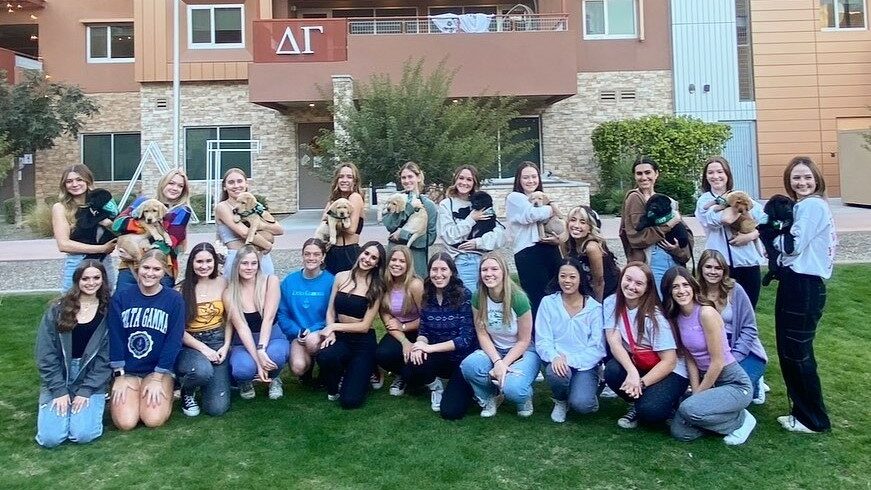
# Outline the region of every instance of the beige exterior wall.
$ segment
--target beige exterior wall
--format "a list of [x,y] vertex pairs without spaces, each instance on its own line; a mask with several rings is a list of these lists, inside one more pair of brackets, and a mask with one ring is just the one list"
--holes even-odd
[[[673,114],[672,81],[671,72],[666,70],[653,71],[578,73],[578,95],[556,103],[542,113],[542,152],[545,171],[550,170],[558,177],[591,183],[594,194],[599,186],[599,171],[595,161],[590,137],[593,130],[600,124],[607,121],[658,114]],[[635,100],[600,101],[599,96],[602,90],[610,91],[635,90]]]

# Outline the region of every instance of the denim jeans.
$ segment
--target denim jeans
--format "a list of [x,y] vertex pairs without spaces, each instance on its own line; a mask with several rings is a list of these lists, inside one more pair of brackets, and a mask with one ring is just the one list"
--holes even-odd
[[671,417],[687,388],[689,383],[688,379],[673,372],[658,382],[646,387],[639,398],[633,399],[620,389],[628,373],[617,360],[613,358],[606,363],[604,374],[606,383],[616,394],[629,403],[634,403],[635,409],[640,421],[645,424],[662,423]]
[[[257,375],[257,364],[242,344],[238,336],[234,334],[229,356],[229,363],[232,376],[238,383],[251,382]],[[276,324],[272,329],[270,339],[266,349],[266,354],[277,366],[276,370],[271,372],[272,375],[277,375],[287,363],[289,355],[290,344]],[[259,343],[260,333],[252,333],[255,346]]]
[[[116,288],[124,285],[133,284],[137,284],[136,279],[128,267],[118,270]],[[175,287],[175,279],[169,274],[165,274],[160,283],[165,287],[171,289]]]
[[[232,269],[238,250],[228,249],[222,273],[225,279],[229,280]],[[262,254],[260,261],[260,270],[268,275],[275,275],[275,270],[271,254]]]
[[757,397],[759,388],[758,383],[762,377],[766,368],[766,361],[751,353],[746,356],[743,360],[739,361],[739,364],[744,370],[750,379],[753,390],[753,398]]
[[479,267],[481,262],[482,256],[476,253],[460,253],[455,258],[455,262],[457,269],[459,279],[461,279],[466,288],[473,294],[477,291],[477,287],[479,275]]
[[[66,292],[72,286],[74,273],[79,264],[84,260],[85,254],[67,254],[64,263],[62,273],[62,280],[61,291]],[[107,279],[111,290],[114,290],[116,281],[117,271],[114,260],[110,254],[103,259],[102,263],[106,269]]]
[[[192,394],[195,389],[199,387],[202,395],[202,406],[206,413],[212,416],[220,416],[228,410],[230,405],[230,381],[229,362],[226,358],[219,364],[214,364],[198,351],[184,346],[178,357],[176,364],[177,378],[182,390],[186,394]],[[224,342],[224,325],[205,332],[190,334],[195,338],[215,351],[221,348]]]
[[552,364],[547,364],[545,371],[545,377],[551,388],[553,399],[557,401],[567,401],[570,408],[575,411],[584,414],[596,412],[599,408],[598,395],[599,380],[598,375],[598,367],[588,370],[582,371],[569,367],[570,373],[568,377],[559,376],[552,370]]
[[[516,360],[510,367],[511,371],[507,374],[502,391],[506,399],[510,402],[521,405],[533,396],[532,384],[539,372],[540,358],[534,350],[527,350],[520,359]],[[486,353],[479,349],[472,353],[461,362],[461,369],[464,377],[472,387],[477,398],[481,401],[486,401],[497,395],[498,388],[492,383],[489,372],[493,367],[493,363]],[[509,350],[497,349],[500,355],[504,357]]]
[[670,254],[658,246],[654,245],[651,249],[650,267],[654,277],[656,288],[656,292],[662,300],[662,296],[660,287],[664,276],[667,271],[675,265],[679,265]]
[[[38,409],[36,442],[40,445],[47,448],[56,447],[66,440],[82,444],[90,442],[102,435],[103,429],[103,415],[106,401],[104,392],[92,395],[83,409],[78,414],[73,414],[70,406],[66,415],[62,416],[52,409],[51,400],[44,404],[40,404]],[[75,380],[80,371],[81,359],[72,359],[68,380]]]
[[[681,402],[670,427],[672,437],[682,441],[690,441],[700,437],[707,431],[727,436],[742,425],[746,416],[744,410],[750,403],[752,398],[752,390],[749,377],[737,363],[733,362],[723,368],[713,387],[691,396]],[[700,372],[700,379],[705,374]]]

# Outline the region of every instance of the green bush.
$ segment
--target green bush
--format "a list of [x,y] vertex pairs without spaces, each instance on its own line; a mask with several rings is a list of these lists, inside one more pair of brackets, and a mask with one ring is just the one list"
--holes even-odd
[[[192,209],[200,220],[204,220],[206,213],[206,194],[193,194],[190,198],[190,204]],[[255,198],[263,205],[268,205],[266,196],[258,194],[254,194]],[[212,203],[217,205],[217,202]]]
[[[14,199],[10,198],[3,202],[3,209],[6,223],[11,224],[15,224],[14,209]],[[33,197],[21,197],[22,215],[28,214],[36,205],[36,199]]]
[[590,196],[590,206],[601,215],[619,215],[621,211],[623,199],[625,198],[625,191],[622,189],[604,189],[600,192]]

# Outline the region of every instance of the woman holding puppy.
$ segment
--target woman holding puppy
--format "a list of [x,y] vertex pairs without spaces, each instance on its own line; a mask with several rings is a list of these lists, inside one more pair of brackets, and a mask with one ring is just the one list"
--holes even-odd
[[[758,301],[761,287],[761,276],[760,265],[766,262],[755,243],[759,235],[757,230],[745,234],[733,232],[729,226],[739,218],[739,214],[732,208],[726,205],[725,195],[733,191],[733,175],[728,161],[720,155],[708,158],[702,170],[701,187],[702,193],[697,201],[695,215],[706,234],[706,248],[718,251],[728,259],[729,275],[744,288],[754,310]],[[763,206],[754,200],[750,215],[758,222],[764,217]]]
[[264,274],[259,249],[250,243],[238,249],[236,259],[231,265],[229,283],[223,295],[223,302],[235,331],[229,357],[231,374],[238,383],[242,399],[252,399],[256,395],[253,385],[254,380],[269,382],[269,398],[274,400],[283,397],[283,385],[279,375],[287,361],[290,346],[287,339],[275,322],[280,296],[279,282],[277,276]]
[[[582,293],[587,294],[592,293],[599,302],[616,292],[618,284],[619,268],[616,263],[616,259],[613,254],[608,248],[606,242],[599,229],[600,223],[598,217],[592,209],[586,206],[579,206],[574,208],[569,212],[567,226],[569,236],[566,246],[566,255],[579,261],[590,285],[582,284]],[[584,291],[588,286],[591,291]]]
[[[383,222],[389,233],[388,242],[388,249],[395,244],[406,244],[412,251],[415,274],[419,277],[427,276],[426,265],[428,260],[429,248],[435,241],[437,236],[438,208],[427,196],[422,194],[424,190],[424,175],[417,163],[409,161],[400,168],[399,179],[404,193],[407,197],[405,212],[386,214],[383,218]],[[406,243],[411,236],[408,231],[402,229],[409,218],[416,210],[412,202],[419,198],[427,214],[427,230],[425,236],[416,239],[414,243]]]
[[365,204],[361,194],[359,170],[353,163],[346,162],[339,165],[335,170],[331,186],[331,194],[324,212],[323,220],[326,220],[328,214],[336,212],[334,208],[338,199],[346,199],[350,205],[350,227],[339,230],[336,244],[329,247],[324,263],[327,271],[333,275],[352,268],[360,252],[359,237],[364,225]]
[[487,252],[495,250],[504,245],[504,227],[497,223],[494,229],[477,238],[468,238],[476,223],[494,216],[493,209],[473,209],[469,198],[479,190],[480,186],[477,169],[471,165],[462,165],[454,172],[453,183],[446,191],[446,197],[438,205],[438,234],[442,239],[448,252],[455,261],[460,281],[473,293],[477,291],[478,271],[482,255]]
[[528,296],[532,309],[532,317],[534,318],[549,282],[557,275],[561,260],[560,237],[539,237],[538,224],[546,221],[560,212],[553,201],[548,206],[536,207],[529,201],[529,195],[534,192],[543,190],[538,166],[532,162],[526,161],[519,166],[515,174],[513,191],[508,196],[506,202],[506,215],[514,241],[513,246],[515,263],[521,286]]
[[[161,240],[155,241],[151,237],[152,246],[167,254],[171,261],[169,272],[164,276],[163,283],[165,287],[173,287],[179,271],[178,256],[183,253],[186,245],[187,226],[192,214],[189,198],[190,193],[188,177],[180,168],[170,171],[159,180],[157,187],[157,200],[165,206],[166,210],[162,220],[162,225],[170,239],[170,244]],[[113,231],[118,235],[130,233],[141,234],[146,233],[138,219],[142,214],[142,207],[149,198],[141,196],[118,215],[112,226]],[[135,284],[136,281],[128,267],[119,269],[118,278],[118,284]],[[123,260],[131,260],[130,256],[125,256],[126,251],[119,249],[119,254]]]
[[[218,238],[228,249],[223,271],[224,278],[229,278],[239,249],[244,245],[245,240],[250,228],[242,221],[234,222],[234,211],[239,205],[237,199],[244,192],[249,192],[248,180],[244,171],[238,168],[231,168],[226,171],[222,180],[222,199],[215,207],[216,231]],[[256,234],[252,243],[262,254],[258,259],[262,271],[267,275],[274,275],[274,267],[272,259],[269,253],[273,246],[273,237],[284,234],[283,227],[277,221],[273,223],[266,223],[265,231],[273,236],[267,238],[261,233]]]
[[[106,254],[101,260],[109,273],[108,281],[111,287],[114,283],[115,276],[110,254],[116,248],[114,239],[102,245],[88,244],[73,240],[71,236],[76,227],[76,213],[87,206],[88,193],[95,188],[93,174],[87,166],[82,164],[74,164],[63,170],[59,185],[59,202],[53,204],[51,210],[53,235],[59,251],[67,254],[62,271],[62,291],[68,290],[73,284],[73,274],[79,264],[90,254]],[[99,225],[106,228],[105,233],[109,233],[108,229],[111,225],[111,220],[107,219]]]

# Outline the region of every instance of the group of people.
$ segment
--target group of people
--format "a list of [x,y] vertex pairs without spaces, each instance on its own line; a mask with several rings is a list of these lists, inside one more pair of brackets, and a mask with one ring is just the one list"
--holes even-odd
[[[217,237],[227,250],[224,258],[210,242],[192,246],[182,275],[177,261],[185,253],[190,185],[183,171],[174,171],[161,178],[155,197],[168,209],[162,221],[170,241],[151,240],[153,247],[119,273],[112,261],[113,240],[99,246],[75,241],[76,216],[95,187],[88,167],[75,164],[64,171],[60,184],[61,200],[51,209],[58,248],[65,253],[63,295],[46,310],[37,334],[37,365],[42,379],[36,441],[49,448],[68,440],[84,444],[102,435],[105,405],[118,429],[163,425],[171,414],[175,389],[179,389],[183,414],[219,416],[229,410],[234,387],[242,399],[254,398],[261,382],[272,400],[283,397],[283,379],[293,376],[308,386],[324,388],[327,399],[347,409],[359,408],[391,373],[390,396],[428,391],[432,410],[449,420],[461,419],[476,405],[482,417],[493,417],[506,399],[521,417],[533,415],[533,382],[542,375],[551,389],[553,422],[564,423],[570,410],[584,415],[598,410],[600,396],[617,396],[629,403],[619,427],[668,423],[673,437],[688,441],[713,432],[730,445],[744,444],[757,423],[747,406],[765,401],[766,352],[759,339],[755,314],[763,258],[755,244],[757,233],[733,234],[728,225],[738,217],[718,199],[733,189],[731,169],[723,157],[712,157],[704,165],[696,214],[707,235],[707,248],[698,259],[695,275],[685,267],[693,252],[664,237],[682,219],[676,208],[668,219],[642,231],[635,230],[659,177],[658,163],[643,156],[632,167],[637,187],[626,195],[619,231],[628,263],[621,269],[601,233],[598,215],[587,206],[574,206],[563,216],[555,203],[536,208],[527,197],[543,188],[538,166],[526,161],[516,171],[513,190],[506,199],[506,222],[470,239],[472,227],[493,212],[471,208],[471,196],[481,188],[477,170],[469,164],[457,168],[445,197],[437,205],[423,193],[423,171],[412,161],[401,167],[397,176],[410,203],[419,198],[429,218],[427,233],[411,244],[402,226],[416,208],[385,217],[389,243],[360,242],[365,210],[358,169],[351,162],[337,165],[324,215],[337,198],[351,203],[350,226],[341,229],[333,246],[313,237],[302,246],[302,268],[278,280],[270,256],[274,236],[284,232],[276,222],[246,246],[247,226],[232,219],[237,197],[249,190],[246,174],[235,167],[224,174],[222,200],[216,205]],[[795,200],[794,253],[784,254],[775,310],[778,355],[792,410],[778,420],[787,430],[812,433],[830,429],[811,344],[825,303],[825,280],[831,275],[836,239],[822,174],[810,159],[796,156],[784,170],[784,190]],[[142,198],[100,225],[117,234],[143,232],[136,217]],[[538,224],[556,215],[565,217],[568,237],[539,237]],[[500,249],[512,238],[518,285]],[[384,335],[376,337],[376,319],[384,325]],[[432,246],[439,237],[444,245],[440,252]]]

